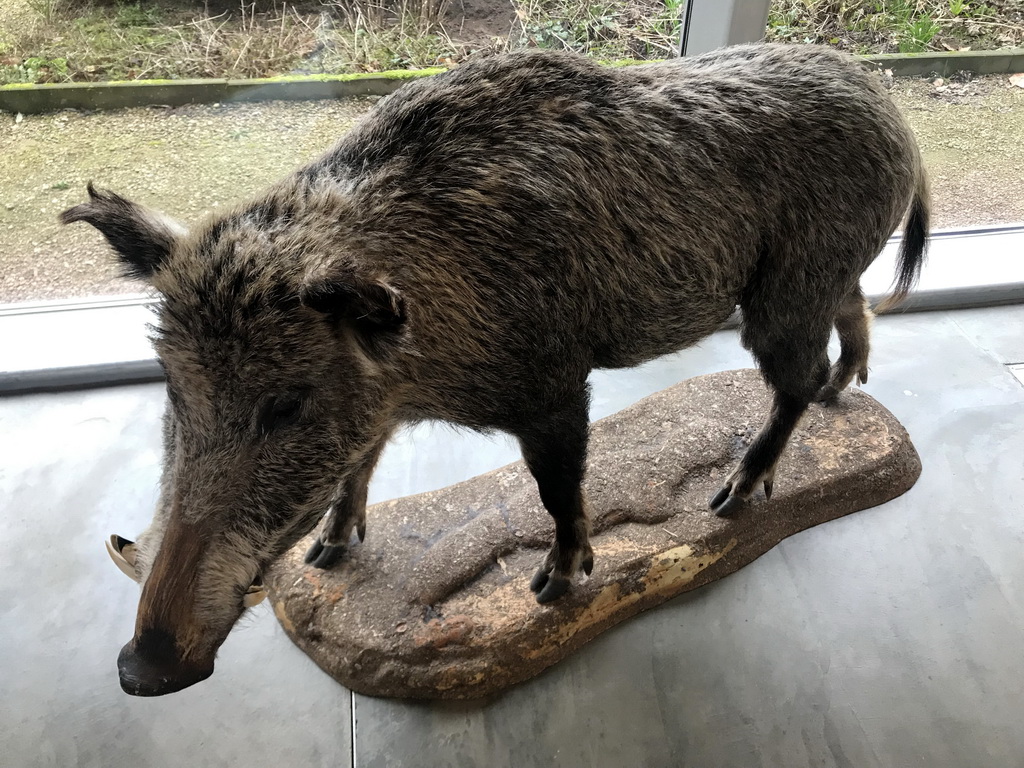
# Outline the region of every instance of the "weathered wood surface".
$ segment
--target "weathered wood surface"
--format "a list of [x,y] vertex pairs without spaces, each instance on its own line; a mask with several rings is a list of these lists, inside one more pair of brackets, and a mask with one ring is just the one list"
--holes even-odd
[[888,501],[910,489],[920,474],[920,460],[905,430],[887,410],[861,391],[849,390],[832,407],[811,406],[779,464],[771,502],[759,494],[733,518],[721,519],[708,512],[707,501],[758,429],[768,409],[768,392],[755,370],[737,370],[690,379],[593,424],[586,488],[594,524],[595,570],[554,606],[538,606],[527,585],[553,539],[553,523],[542,507],[532,478],[521,461],[444,489],[377,504],[368,511],[367,536],[331,571],[316,570],[301,561],[312,538],[304,540],[277,565],[268,580],[275,613],[289,636],[329,674],[353,690],[371,695],[423,698],[469,698],[487,695],[526,679],[562,659],[606,629],[646,609],[739,569],[797,531]]

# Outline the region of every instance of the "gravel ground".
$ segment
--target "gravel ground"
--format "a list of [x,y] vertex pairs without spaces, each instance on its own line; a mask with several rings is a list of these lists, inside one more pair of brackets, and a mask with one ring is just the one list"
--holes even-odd
[[988,224],[1024,223],[1024,88],[1011,86],[1007,76],[990,76],[965,82],[915,79],[899,79],[891,92],[914,128],[931,179],[933,224],[936,229]]
[[5,30],[24,29],[33,23],[39,16],[38,12],[32,9],[29,0],[0,0],[0,15],[3,19],[3,23],[0,27],[0,37]]
[[[287,102],[198,106],[174,109],[144,108],[89,114],[68,111],[54,115],[24,117],[19,123],[13,115],[0,114],[0,303],[141,292],[144,285],[121,279],[100,235],[85,225],[59,227],[56,214],[85,198],[84,183],[90,179],[186,221],[245,198],[325,149],[373,104],[369,98],[343,101]],[[1011,87],[1004,76],[937,84],[919,79],[897,80],[892,92],[915,128],[932,178],[936,228],[1024,221],[1024,89]]]
[[122,279],[99,232],[86,225],[60,226],[56,218],[60,211],[86,199],[85,184],[90,180],[186,222],[246,198],[327,148],[373,105],[369,98],[340,101],[294,102],[193,106],[173,109],[141,108],[87,114],[71,111],[42,116],[25,116],[20,124],[13,115],[0,116],[0,157],[6,167],[0,175],[0,303],[141,292],[145,285]]

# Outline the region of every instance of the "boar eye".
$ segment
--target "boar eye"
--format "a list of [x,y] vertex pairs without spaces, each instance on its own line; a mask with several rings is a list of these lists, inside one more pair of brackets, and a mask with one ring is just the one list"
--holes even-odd
[[264,435],[291,425],[297,422],[301,414],[302,400],[299,395],[285,395],[270,398],[264,403],[259,416],[259,430]]

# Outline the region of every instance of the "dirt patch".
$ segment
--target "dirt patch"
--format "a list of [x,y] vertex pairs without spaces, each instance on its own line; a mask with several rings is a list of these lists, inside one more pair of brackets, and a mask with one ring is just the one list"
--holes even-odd
[[[25,117],[20,123],[11,115],[0,116],[0,154],[7,170],[0,178],[0,303],[140,292],[144,285],[119,279],[102,238],[91,227],[58,227],[56,213],[84,199],[84,183],[91,179],[188,222],[212,210],[244,199],[329,147],[373,103],[369,99],[344,101],[284,102],[198,106],[177,109],[149,108],[90,114],[73,112]],[[935,227],[1024,222],[1024,89],[1011,87],[1005,77],[987,77],[964,82],[935,83],[920,79],[897,80],[892,92],[915,128],[932,178]]]
[[517,22],[516,5],[510,0],[451,0],[443,20],[445,31],[454,38],[478,47],[485,46],[495,37],[508,38],[513,35]]

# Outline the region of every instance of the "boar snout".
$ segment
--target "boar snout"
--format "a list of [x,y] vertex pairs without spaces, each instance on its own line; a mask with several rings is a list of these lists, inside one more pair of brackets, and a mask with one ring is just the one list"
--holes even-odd
[[118,657],[118,669],[121,688],[128,694],[138,696],[158,696],[176,692],[208,678],[214,670],[213,660],[203,663],[186,662],[179,655],[174,637],[162,630],[150,629],[143,632],[123,647]]
[[122,571],[137,570],[141,577],[142,589],[133,638],[122,649],[117,660],[122,690],[131,695],[154,696],[172,693],[204,680],[212,674],[216,652],[240,614],[245,608],[254,589],[262,590],[262,581],[258,577],[248,590],[239,588],[225,572],[233,558],[221,540],[211,535],[205,526],[186,520],[175,501],[150,568],[139,566],[138,557],[148,557],[145,550],[153,544],[147,541],[142,550],[132,549],[132,543],[115,536],[108,547]]

